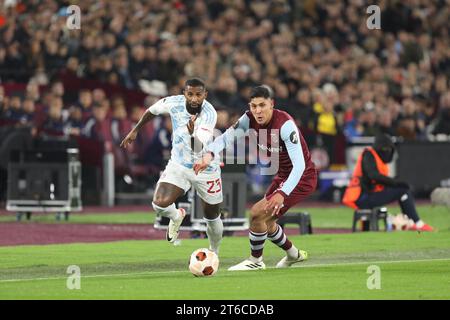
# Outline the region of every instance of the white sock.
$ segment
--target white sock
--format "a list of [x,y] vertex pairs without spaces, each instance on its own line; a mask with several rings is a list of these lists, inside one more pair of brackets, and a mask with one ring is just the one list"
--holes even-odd
[[169,206],[165,208],[157,206],[157,205],[152,202],[152,205],[156,213],[157,214],[161,216],[169,218],[173,220],[176,219],[178,219],[180,216],[179,210],[176,207],[174,203]]
[[420,220],[415,223],[416,225],[416,227],[421,228],[424,226],[424,222],[421,220]]
[[250,255],[249,260],[252,261],[254,263],[258,263],[263,261],[263,256],[258,257],[258,258],[251,256]]
[[215,252],[217,253],[219,252],[219,248],[223,235],[223,222],[221,221],[220,216],[214,219],[210,219],[204,218],[205,222],[206,220],[207,228],[206,233],[208,237],[210,244],[210,249]]
[[290,249],[286,250],[286,251],[288,258],[293,259],[297,259],[299,256],[299,251],[293,244],[292,247]]

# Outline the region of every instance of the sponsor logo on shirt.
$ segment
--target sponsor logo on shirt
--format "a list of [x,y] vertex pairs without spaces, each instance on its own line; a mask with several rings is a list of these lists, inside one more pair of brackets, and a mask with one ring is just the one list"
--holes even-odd
[[270,148],[264,145],[260,144],[258,144],[258,146],[261,150],[266,151],[268,151],[272,153],[278,153],[283,151],[281,146],[279,147],[270,147]]

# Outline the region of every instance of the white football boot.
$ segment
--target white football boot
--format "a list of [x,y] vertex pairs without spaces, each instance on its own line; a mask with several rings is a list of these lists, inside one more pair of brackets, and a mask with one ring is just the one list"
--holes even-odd
[[228,271],[242,271],[261,270],[266,268],[264,262],[253,262],[252,260],[248,259],[247,259],[242,262],[229,268]]
[[167,229],[166,236],[167,241],[174,243],[178,236],[180,227],[186,214],[186,213],[185,209],[181,208],[179,208],[180,217],[176,220],[170,219],[170,221]]
[[299,262],[306,261],[308,258],[308,254],[306,251],[300,250],[298,252],[298,258],[294,259],[292,259],[287,256],[286,256],[277,263],[276,268],[287,268],[294,264]]

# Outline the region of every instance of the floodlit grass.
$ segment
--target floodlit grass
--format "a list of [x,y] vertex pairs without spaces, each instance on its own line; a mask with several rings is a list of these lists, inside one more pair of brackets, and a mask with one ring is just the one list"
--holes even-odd
[[[133,223],[140,224],[150,224],[155,222],[155,214],[150,211],[148,212],[108,213],[71,213],[69,221],[56,221],[54,214],[41,214],[37,213],[32,215],[31,222],[48,223],[66,223],[121,224],[129,224]],[[334,208],[294,208],[290,212],[306,212],[310,213],[312,220],[312,224],[314,228],[351,228],[353,213],[351,209],[344,207],[338,207]],[[422,205],[418,207],[418,211],[422,219],[431,225],[436,226],[442,230],[450,230],[450,210],[441,206]],[[12,222],[16,219],[13,214],[0,216],[0,222]],[[397,206],[392,206],[388,208],[390,214],[398,214],[400,210]],[[29,221],[23,220],[24,224]]]
[[[249,248],[247,237],[226,237],[221,248],[219,273],[210,278],[195,278],[187,270],[188,257],[195,249],[207,246],[207,239],[196,239],[182,240],[181,246],[173,246],[164,241],[128,241],[105,243],[4,247],[0,248],[0,299],[201,299],[418,299],[450,299],[450,231],[441,231],[436,233],[392,232],[294,236],[290,238],[299,247],[308,251],[311,257],[308,261],[293,268],[281,270],[272,268],[283,255],[282,251],[270,243],[266,243],[265,262],[269,269],[261,271],[245,272],[228,272],[227,268],[248,256]],[[66,286],[68,265],[78,265],[81,270],[81,290],[68,290]],[[371,290],[367,289],[367,268],[371,265],[377,265],[381,271],[381,290]]]
[[[267,270],[250,272],[228,272],[227,268],[249,255],[249,246],[247,237],[225,237],[221,248],[219,273],[210,278],[195,278],[188,272],[187,263],[190,255],[195,249],[209,245],[206,239],[183,239],[180,246],[174,246],[160,240],[144,241],[127,241],[104,243],[0,247],[0,299],[218,299],[438,299],[450,299],[450,211],[442,207],[421,206],[418,211],[424,220],[440,231],[431,233],[403,232],[369,232],[349,234],[318,234],[289,237],[297,246],[309,252],[311,259],[290,269],[281,270],[272,268],[284,253],[271,243],[266,242],[264,254]],[[314,228],[350,228],[353,214],[349,208],[305,208],[311,215]],[[68,223],[154,223],[154,213],[140,212],[117,214],[73,214]],[[66,288],[67,267],[75,264],[81,268],[81,290],[70,290]],[[368,268],[372,265],[379,266],[381,273],[381,289],[369,290],[367,286]],[[40,223],[55,223],[54,215],[37,215],[32,216],[32,221]],[[5,215],[0,221],[15,221],[14,215]],[[389,212],[397,213],[399,208],[391,207]]]

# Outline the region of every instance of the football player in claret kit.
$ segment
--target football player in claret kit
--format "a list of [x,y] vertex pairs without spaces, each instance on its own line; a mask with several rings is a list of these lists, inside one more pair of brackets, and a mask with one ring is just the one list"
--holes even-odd
[[263,261],[263,249],[266,238],[270,240],[286,252],[286,256],[277,264],[276,268],[285,268],[307,259],[307,252],[296,248],[289,240],[277,221],[288,209],[306,198],[315,190],[317,182],[317,171],[311,159],[309,150],[293,119],[288,113],[274,108],[272,89],[264,85],[253,88],[249,105],[250,110],[245,113],[236,124],[206,147],[206,152],[201,159],[194,164],[194,172],[200,173],[219,157],[219,153],[229,145],[233,143],[235,137],[244,131],[249,135],[256,135],[255,139],[260,150],[271,153],[270,159],[278,163],[278,172],[272,183],[267,190],[264,198],[252,206],[251,212],[249,236],[251,251],[251,256],[242,262],[229,268],[230,271],[251,270],[265,269],[265,265]]
[[206,100],[207,92],[204,82],[197,78],[186,80],[183,95],[169,96],[158,101],[147,109],[137,124],[122,141],[121,146],[125,148],[136,139],[137,133],[142,126],[156,116],[165,113],[170,115],[173,129],[171,157],[157,184],[152,204],[157,214],[171,219],[166,234],[167,241],[173,242],[177,239],[179,230],[186,213],[183,208],[176,209],[175,201],[193,186],[202,200],[204,208],[204,216],[207,226],[206,232],[210,243],[210,249],[217,253],[222,239],[223,229],[223,224],[220,218],[219,206],[222,201],[221,174],[220,166],[218,161],[212,161],[201,175],[195,175],[192,169],[195,160],[201,158],[203,146],[212,140],[217,118],[217,114],[213,106]]

